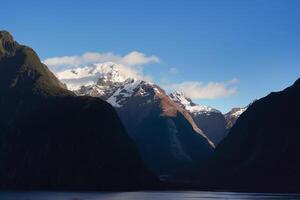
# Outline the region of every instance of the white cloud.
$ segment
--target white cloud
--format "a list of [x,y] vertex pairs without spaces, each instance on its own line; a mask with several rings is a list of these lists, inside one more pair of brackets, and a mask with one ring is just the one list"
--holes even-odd
[[147,56],[140,52],[135,51],[123,56],[110,53],[109,53],[87,52],[79,56],[68,56],[56,57],[48,58],[43,61],[46,65],[53,69],[57,67],[76,67],[85,65],[93,63],[112,62],[119,64],[120,64],[133,67],[140,66],[151,63],[156,63],[160,62],[159,58],[155,56]]
[[130,53],[123,57],[122,56],[121,63],[123,64],[131,66],[142,65],[150,63],[158,63],[160,61],[158,57],[154,56],[148,56],[148,58],[145,54],[135,51],[134,51]]
[[143,68],[136,67],[132,67],[128,65],[120,64],[116,66],[119,72],[123,77],[128,78],[132,78],[139,79],[143,80],[152,81],[152,77],[148,75],[145,75],[143,71]]
[[87,52],[81,55],[77,56],[65,56],[48,58],[43,61],[54,73],[58,74],[63,71],[67,69],[74,68],[79,68],[88,65],[98,63],[112,62],[118,64],[119,72],[125,77],[135,78],[140,79],[147,80],[151,80],[151,77],[143,74],[143,65],[153,63],[159,63],[160,59],[155,56],[148,56],[140,52],[134,51],[123,56],[111,53]]
[[[159,63],[160,59],[155,56],[148,56],[140,52],[134,51],[123,56],[111,53],[87,52],[79,56],[67,56],[47,58],[43,62],[59,75],[59,71],[65,70],[67,68],[74,68],[96,63],[112,62],[118,64],[120,73],[125,77],[128,77],[146,80],[153,80],[150,76],[145,75],[143,72],[143,65],[151,63]],[[161,83],[164,88],[169,91],[177,90],[182,92],[188,97],[192,99],[215,99],[224,97],[228,97],[236,94],[237,90],[236,84],[239,80],[236,78],[223,82],[211,82],[205,83],[197,81],[188,81],[180,83],[168,83],[168,81],[162,82]],[[178,72],[177,68],[172,67],[168,69],[168,74],[171,75],[177,74]]]
[[232,79],[232,80],[224,82],[211,82],[204,84],[203,82],[193,81],[181,82],[183,83],[167,84],[166,83],[165,88],[169,90],[177,90],[182,92],[188,97],[192,99],[213,99],[231,96],[235,94],[237,91],[237,89],[235,85],[233,85],[237,83],[238,79]]

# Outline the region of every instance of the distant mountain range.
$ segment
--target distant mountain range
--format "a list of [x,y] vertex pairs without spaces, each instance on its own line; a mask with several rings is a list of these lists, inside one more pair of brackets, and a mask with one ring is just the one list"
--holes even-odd
[[134,143],[127,133],[112,106],[99,98],[87,97],[79,97],[65,87],[48,69],[45,65],[41,63],[37,55],[31,48],[18,44],[8,32],[0,30],[0,153],[0,189],[56,189],[71,190],[75,189],[96,190],[111,190],[144,189],[157,183],[156,178],[144,164]]
[[157,85],[147,81],[135,79],[131,77],[127,77],[120,73],[120,67],[117,63],[108,62],[106,63],[93,64],[85,67],[69,69],[56,73],[57,77],[69,88],[73,90],[78,96],[91,96],[101,98],[114,106],[118,113],[129,134],[135,141],[147,166],[162,177],[169,178],[180,175],[185,175],[193,169],[200,168],[206,163],[208,158],[212,155],[213,149],[227,134],[229,130],[235,121],[246,108],[242,109],[236,109],[224,115],[219,111],[211,107],[198,105],[194,103],[181,92],[175,92],[169,95]]
[[73,91],[79,95],[88,95],[100,98],[108,102],[115,107],[129,134],[139,147],[142,156],[147,165],[163,179],[168,178],[174,178],[174,176],[185,176],[191,169],[201,167],[212,154],[214,145],[204,133],[199,129],[191,116],[188,112],[173,101],[159,86],[149,82],[126,77],[124,77],[119,73],[117,64],[111,63],[105,63],[88,66],[84,68],[70,69],[57,74],[61,81],[71,88],[77,88]]
[[[208,138],[212,142],[215,147],[226,135],[236,120],[247,108],[235,108],[227,114],[222,114],[220,111],[209,106],[195,104],[192,100],[187,97],[181,92],[177,91],[168,95],[157,85],[146,81],[134,79],[134,78],[125,76],[119,72],[120,67],[117,63],[108,62],[104,63],[95,64],[80,68],[69,69],[64,71],[59,72],[55,75],[70,89],[80,96],[86,95],[100,98],[108,102],[116,108],[118,109],[125,106],[130,99],[135,98],[137,89],[139,90],[141,95],[148,95],[147,93],[143,94],[145,92],[144,87],[150,88],[152,87],[155,93],[162,93],[168,100],[173,102],[190,115],[186,118],[191,118],[194,120],[189,120],[192,126],[197,129],[197,132],[201,132],[203,136]],[[145,98],[139,102],[140,106],[145,106],[152,99]],[[126,119],[122,119],[126,127]],[[130,109],[136,109],[134,107]]]

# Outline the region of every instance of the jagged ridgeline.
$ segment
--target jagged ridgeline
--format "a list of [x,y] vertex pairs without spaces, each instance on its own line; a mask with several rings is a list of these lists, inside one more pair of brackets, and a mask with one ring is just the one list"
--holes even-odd
[[0,157],[0,187],[6,189],[94,189],[98,190],[105,189],[135,189],[144,188],[154,184],[157,180],[147,169],[141,159],[134,143],[128,136],[115,111],[109,104],[98,98],[88,97],[78,97],[66,89],[39,59],[37,55],[31,48],[18,44],[8,32],[0,30]]

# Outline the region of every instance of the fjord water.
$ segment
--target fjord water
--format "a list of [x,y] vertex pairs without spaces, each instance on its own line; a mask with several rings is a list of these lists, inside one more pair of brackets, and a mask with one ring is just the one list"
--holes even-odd
[[198,199],[234,199],[238,200],[249,199],[268,199],[272,200],[281,199],[300,199],[300,194],[260,193],[244,193],[222,192],[212,192],[190,191],[165,191],[163,192],[98,192],[91,193],[89,192],[85,193],[71,192],[0,192],[0,199],[3,200],[154,200],[178,200],[187,199],[191,200]]

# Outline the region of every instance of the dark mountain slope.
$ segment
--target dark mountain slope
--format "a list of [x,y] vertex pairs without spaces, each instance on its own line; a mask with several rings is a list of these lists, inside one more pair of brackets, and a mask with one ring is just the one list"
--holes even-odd
[[107,189],[132,189],[145,188],[156,181],[145,167],[132,140],[128,137],[114,109],[107,103],[97,98],[87,97],[76,97],[72,92],[68,91],[64,87],[39,59],[35,52],[31,48],[17,44],[8,32],[0,31],[0,164],[0,187],[7,189],[92,189],[96,190]]
[[207,114],[203,114],[193,115],[193,118],[195,122],[204,132],[208,137],[208,138],[212,140],[216,146],[217,146],[220,141],[227,135],[228,131],[228,129],[226,129],[226,120],[223,114],[221,113],[212,112],[212,113]]
[[216,150],[214,159],[209,167],[210,171],[208,179],[214,187],[224,189],[244,190],[255,191],[300,191],[300,110],[300,78],[292,86],[280,92],[274,92],[263,98],[254,102],[238,119],[228,135],[219,145]]
[[213,145],[206,136],[197,126],[188,112],[183,109],[173,102],[165,93],[162,89],[155,85],[143,83],[134,91],[134,94],[124,103],[122,107],[117,108],[118,113],[130,135],[138,145],[144,160],[149,167],[163,178],[178,179],[184,179],[188,178],[193,170],[199,169],[205,164],[212,154],[213,150]]
[[220,111],[209,106],[200,105],[196,104],[189,98],[185,96],[182,92],[178,91],[174,92],[169,95],[172,100],[181,107],[189,113],[198,127],[202,130],[209,139],[216,145],[227,135],[228,131],[226,127],[226,120],[224,116]]

